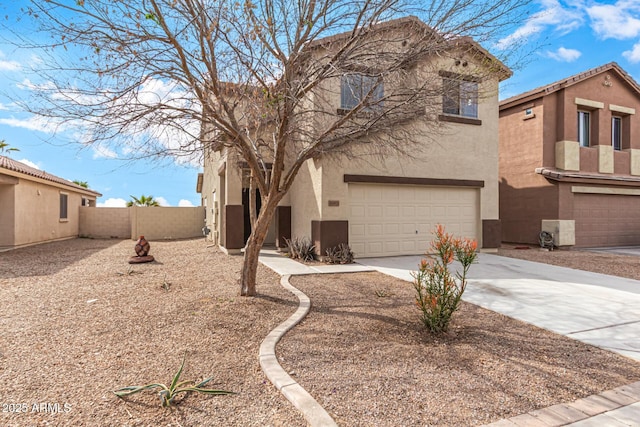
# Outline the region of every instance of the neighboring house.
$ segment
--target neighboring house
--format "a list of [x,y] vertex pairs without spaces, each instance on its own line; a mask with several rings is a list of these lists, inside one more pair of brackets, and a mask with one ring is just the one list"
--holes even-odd
[[12,248],[54,240],[75,237],[79,235],[79,206],[95,206],[96,200],[101,194],[4,156],[0,156],[0,249]]
[[635,113],[640,110],[640,86],[617,63],[610,63],[505,100],[500,103],[500,212],[504,242],[537,243],[545,221],[545,231],[555,232],[556,244],[584,247],[640,244],[640,119]]
[[[437,113],[428,117],[424,115],[398,124],[397,132],[415,129],[418,136],[426,128],[425,120],[437,120],[442,126],[438,133],[424,137],[424,143],[411,147],[411,157],[395,152],[381,156],[354,153],[349,157],[323,156],[307,161],[300,171],[291,189],[278,208],[271,231],[265,243],[284,247],[284,237],[311,237],[320,256],[328,249],[342,242],[349,244],[357,257],[387,256],[424,253],[429,247],[436,224],[442,224],[455,235],[478,239],[481,248],[497,248],[501,242],[501,233],[498,212],[498,83],[512,75],[509,70],[470,38],[463,38],[451,44],[451,54],[422,59],[412,70],[414,78],[405,80],[409,85],[427,75],[438,85],[448,85],[451,89],[445,96],[439,95],[435,107]],[[248,167],[236,153],[224,148],[205,155],[204,172],[198,176],[197,190],[201,193],[211,238],[229,253],[238,253],[245,245],[250,229],[248,218]],[[340,114],[358,103],[358,92],[366,92],[372,83],[352,72],[345,71],[344,77],[323,83],[322,94],[312,94],[320,106],[328,99],[327,114]],[[378,25],[395,26],[400,31],[413,31],[412,25],[427,27],[415,18],[404,18]],[[489,63],[493,71],[488,77],[485,69],[482,79],[474,71]],[[386,86],[380,86],[378,90],[382,95]],[[320,39],[310,49],[323,43]]]

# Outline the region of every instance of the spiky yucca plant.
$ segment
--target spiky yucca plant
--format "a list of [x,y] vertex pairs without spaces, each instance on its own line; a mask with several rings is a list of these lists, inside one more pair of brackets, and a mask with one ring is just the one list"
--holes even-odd
[[162,407],[169,407],[173,404],[175,399],[179,394],[193,392],[197,392],[212,395],[220,395],[237,394],[230,391],[203,388],[213,377],[208,378],[201,382],[196,384],[195,381],[189,380],[180,382],[180,378],[185,364],[186,354],[183,358],[181,366],[174,376],[169,387],[161,383],[154,383],[142,386],[127,386],[114,391],[115,395],[121,398],[146,390],[152,390],[160,387],[159,395]]

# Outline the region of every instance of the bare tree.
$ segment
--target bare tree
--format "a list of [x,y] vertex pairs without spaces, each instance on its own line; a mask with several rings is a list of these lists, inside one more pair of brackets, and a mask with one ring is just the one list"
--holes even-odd
[[[87,125],[86,142],[95,144],[120,143],[137,156],[188,156],[227,149],[241,156],[250,169],[251,188],[258,188],[262,204],[258,215],[253,214],[252,232],[247,243],[241,277],[241,295],[255,295],[258,256],[277,206],[291,186],[302,164],[313,157],[368,152],[410,151],[411,144],[425,139],[408,130],[401,133],[387,131],[396,123],[420,120],[438,128],[436,107],[442,103],[443,81],[413,71],[420,60],[462,51],[472,56],[482,49],[468,37],[480,42],[494,40],[524,18],[530,0],[429,0],[415,4],[398,0],[232,0],[33,0],[27,12],[45,37],[31,39],[22,35],[19,44],[46,49],[45,65],[37,71],[47,82],[38,88],[39,101],[24,104],[29,111],[58,120],[61,126]],[[328,108],[327,81],[355,78],[359,93],[344,95],[354,101],[348,110]],[[483,65],[476,73],[505,72],[483,51]]]

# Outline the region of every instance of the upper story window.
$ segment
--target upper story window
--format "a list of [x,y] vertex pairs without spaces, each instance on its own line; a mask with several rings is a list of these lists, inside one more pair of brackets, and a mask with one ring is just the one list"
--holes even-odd
[[590,147],[590,113],[586,111],[578,111],[577,122],[577,129],[578,141],[581,147]]
[[384,95],[384,85],[379,76],[375,76],[360,74],[346,74],[341,77],[341,109],[346,110],[350,110],[356,107],[360,104],[364,102],[363,110],[368,111],[374,110],[382,105],[382,99]]
[[612,145],[613,149],[618,151],[621,150],[622,144],[622,118],[614,116],[612,119]]
[[478,118],[478,83],[474,81],[470,81],[446,77],[443,80],[443,113],[461,116],[471,118]]

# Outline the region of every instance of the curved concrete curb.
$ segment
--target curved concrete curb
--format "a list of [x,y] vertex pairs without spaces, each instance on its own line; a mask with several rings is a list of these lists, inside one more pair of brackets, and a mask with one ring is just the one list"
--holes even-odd
[[280,366],[275,353],[276,344],[285,333],[300,322],[306,315],[310,308],[310,299],[303,293],[288,282],[291,275],[283,275],[280,282],[283,287],[296,295],[300,302],[299,306],[296,312],[268,334],[261,344],[259,352],[259,359],[261,367],[266,376],[283,395],[300,411],[311,426],[337,426],[334,420],[310,394],[288,375],[286,371]]

